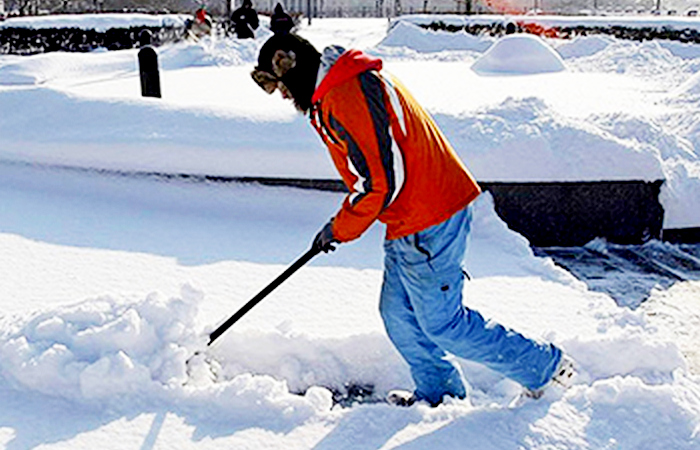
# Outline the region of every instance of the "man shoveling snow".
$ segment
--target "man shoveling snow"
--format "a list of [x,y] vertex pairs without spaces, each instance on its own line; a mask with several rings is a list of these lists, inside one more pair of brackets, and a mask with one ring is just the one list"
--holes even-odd
[[314,240],[315,248],[327,252],[334,249],[334,244],[358,239],[376,219],[386,224],[385,265],[380,304],[380,312],[390,339],[409,365],[416,388],[414,392],[393,391],[387,400],[395,404],[410,405],[417,401],[438,405],[445,397],[466,398],[465,385],[458,367],[446,358],[448,353],[483,364],[521,384],[529,396],[539,397],[545,387],[555,382],[567,385],[573,374],[573,365],[557,346],[535,341],[483,318],[479,312],[463,307],[462,296],[465,273],[462,267],[470,231],[472,212],[470,205],[482,191],[430,116],[395,78],[382,71],[382,61],[358,51],[332,46],[325,49],[322,55],[307,41],[293,33],[272,36],[262,47],[252,77],[269,95],[277,89],[301,111],[309,114],[312,124],[329,150],[331,157],[349,192],[339,212],[323,227]]

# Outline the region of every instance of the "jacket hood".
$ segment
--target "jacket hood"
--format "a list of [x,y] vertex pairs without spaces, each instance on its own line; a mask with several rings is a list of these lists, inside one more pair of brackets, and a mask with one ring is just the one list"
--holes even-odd
[[325,49],[321,61],[321,67],[319,71],[319,77],[322,77],[312,97],[312,105],[320,100],[333,88],[345,82],[363,72],[371,70],[382,70],[382,59],[370,56],[359,50],[353,49],[341,52],[338,51],[344,49],[337,47],[330,47]]

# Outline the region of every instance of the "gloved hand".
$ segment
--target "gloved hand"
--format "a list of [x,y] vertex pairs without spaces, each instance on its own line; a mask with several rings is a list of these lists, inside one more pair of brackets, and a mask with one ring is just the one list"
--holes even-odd
[[330,251],[334,251],[336,247],[333,244],[340,242],[334,238],[332,230],[332,221],[326,224],[319,232],[314,239],[313,243],[313,247],[317,249],[326,253]]

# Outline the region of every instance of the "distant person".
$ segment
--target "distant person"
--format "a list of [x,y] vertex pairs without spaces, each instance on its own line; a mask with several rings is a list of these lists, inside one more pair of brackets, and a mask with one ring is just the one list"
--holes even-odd
[[505,30],[505,34],[507,35],[514,34],[517,32],[517,28],[515,23],[513,22],[508,22],[506,25]]
[[480,195],[480,188],[432,118],[397,79],[382,70],[382,61],[361,51],[333,46],[326,48],[322,55],[307,41],[293,33],[272,35],[262,47],[252,77],[269,95],[279,88],[283,98],[292,100],[297,109],[307,115],[324,143],[349,193],[336,215],[314,237],[313,248],[326,252],[334,250],[334,245],[358,239],[376,220],[386,224],[384,272],[379,308],[388,336],[408,364],[415,384],[415,391],[394,391],[387,397],[390,403],[408,406],[419,400],[435,406],[446,397],[465,398],[467,394],[461,372],[448,354],[483,364],[522,385],[526,396],[539,397],[548,385],[558,383],[567,386],[574,373],[572,361],[555,345],[530,339],[498,324],[463,304],[464,271],[462,265],[471,228],[472,202]]
[[212,26],[212,21],[209,15],[208,15],[204,6],[201,6],[195,13],[194,19],[190,23],[188,31],[190,35],[196,39],[206,36],[211,34]]
[[142,29],[139,34],[138,36],[139,44],[139,48],[142,48],[151,45],[153,40],[153,35],[151,31],[147,29]]
[[242,6],[235,10],[232,14],[231,19],[234,28],[234,32],[239,39],[251,39],[255,37],[254,30],[258,29],[259,23],[257,12],[253,9],[251,0],[243,0]]
[[276,34],[284,34],[288,33],[292,30],[294,26],[294,22],[291,16],[285,12],[281,4],[277,3],[275,7],[274,12],[271,17],[270,26],[271,31]]

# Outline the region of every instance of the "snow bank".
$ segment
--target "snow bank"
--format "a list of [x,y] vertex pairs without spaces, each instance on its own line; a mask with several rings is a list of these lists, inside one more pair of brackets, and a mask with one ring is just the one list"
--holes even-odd
[[667,213],[664,219],[664,228],[695,228],[700,224],[700,161],[691,162],[675,159],[664,163],[665,182],[662,188],[660,199]]
[[[36,89],[28,91],[0,91],[1,102],[17,113],[0,121],[2,156],[9,160],[113,169],[195,173],[236,176],[267,176],[332,178],[337,177],[318,139],[304,117],[282,108],[280,118],[264,117],[265,105],[259,105],[259,113],[241,106],[239,110],[214,108],[185,109],[173,104],[138,99],[131,101],[82,98],[49,89]],[[654,148],[631,141],[623,141],[583,120],[564,117],[537,98],[511,99],[497,106],[458,116],[435,114],[436,119],[455,147],[479,179],[489,181],[582,181],[635,179],[654,180],[664,177]],[[45,104],[48,111],[70,111],[72,114],[46,114],[30,105]],[[29,125],[35,128],[30,136],[23,132]],[[245,81],[246,71],[240,71],[241,82]],[[282,146],[278,137],[282,135],[287,138]]]
[[484,52],[492,45],[493,39],[480,38],[466,33],[453,33],[438,31],[427,30],[411,23],[403,21],[394,22],[394,23],[384,39],[380,42],[379,46],[408,48],[423,53],[428,53],[461,50],[467,51]]
[[0,374],[16,388],[64,398],[76,403],[127,412],[139,404],[167,402],[189,410],[196,409],[218,421],[233,421],[265,426],[283,420],[287,423],[300,423],[321,411],[328,411],[331,406],[331,392],[322,388],[310,388],[304,396],[291,394],[283,378],[247,373],[229,377],[225,382],[215,384],[209,366],[201,359],[194,358],[188,367],[185,363],[204,342],[194,333],[193,324],[201,294],[184,285],[181,297],[165,300],[155,293],[143,300],[133,303],[108,297],[94,299],[44,312],[3,327],[0,339]]
[[138,68],[135,51],[129,51],[116,54],[104,52],[94,52],[90,54],[80,53],[64,53],[59,56],[52,54],[41,54],[28,57],[8,57],[8,62],[4,64],[0,60],[0,86],[5,86],[21,84],[26,85],[38,85],[57,80],[74,77],[98,79],[132,72]]
[[478,59],[470,68],[480,74],[518,75],[557,72],[567,69],[560,55],[543,40],[536,36],[525,34],[515,34],[501,38]]
[[[263,38],[241,42],[216,41],[169,46],[159,49],[164,97],[159,101],[140,98],[135,50],[82,54],[51,54],[3,59],[0,65],[0,102],[14,113],[0,119],[1,157],[6,160],[115,170],[190,173],[231,176],[261,176],[333,178],[337,176],[319,140],[307,122],[276,95],[266,96],[251,81],[248,73]],[[478,179],[486,181],[549,181],[646,180],[667,179],[662,199],[666,211],[665,226],[692,226],[700,222],[700,207],[695,207],[697,183],[694,152],[700,140],[697,122],[687,114],[681,114],[682,122],[670,129],[658,120],[630,114],[586,117],[585,113],[572,117],[560,113],[542,98],[514,97],[487,107],[470,109],[471,92],[466,88],[464,106],[433,114],[441,127]],[[580,69],[600,64],[603,71],[614,70],[607,65],[612,54],[629,66],[641,48],[647,54],[631,72],[647,67],[641,61],[652,61],[667,72],[681,60],[660,47],[645,43],[635,47],[617,42],[596,51],[589,50],[598,44],[582,40],[573,42],[570,54],[589,55],[568,58],[566,62]],[[692,107],[696,78],[689,78],[680,93],[669,97],[683,100],[682,108]],[[420,29],[405,24],[406,37],[395,40],[398,45]],[[464,69],[456,62],[450,65],[452,80]],[[200,84],[204,81],[217,90],[214,97]],[[16,83],[32,86],[40,85],[42,89],[19,89]],[[80,92],[65,85],[78,82]],[[397,39],[402,28],[401,23],[394,29]],[[429,39],[439,43],[442,37],[436,34]],[[546,82],[576,82],[562,78]],[[678,161],[667,167],[665,161]],[[688,62],[682,72],[693,66]]]
[[592,36],[579,36],[571,40],[566,40],[561,42],[556,46],[556,50],[564,59],[573,58],[577,58],[591,56],[604,50],[616,40],[611,37],[600,35],[594,35]]
[[[261,122],[255,114],[240,115],[235,111],[202,107],[198,110],[187,109],[148,99],[135,101],[101,100],[73,96],[50,89],[34,89],[27,92],[0,91],[0,102],[18,113],[4,117],[0,124],[1,157],[8,160],[103,169],[238,176],[331,177],[335,175],[326,155],[320,149],[321,144],[304,117],[291,114],[290,120]],[[29,125],[36,131],[28,136],[23,130]],[[291,138],[282,145],[279,139],[280,134]],[[30,104],[42,104],[46,109],[36,109]],[[56,114],[60,110],[68,114]],[[260,159],[261,152],[267,156]]]
[[656,180],[663,179],[664,174],[655,148],[632,141],[623,140],[586,121],[567,118],[555,112],[541,100],[536,98],[510,99],[495,107],[483,109],[469,116],[459,118],[459,126],[454,118],[435,116],[450,132],[451,141],[467,164],[478,179],[492,181],[513,181],[528,182],[539,181]]
[[658,40],[638,42],[596,37],[577,38],[570,42],[557,46],[557,50],[565,54],[567,67],[571,70],[582,72],[590,72],[611,73],[638,78],[646,82],[653,82],[657,85],[657,89],[673,90],[698,70],[700,62],[694,55],[699,55],[693,51],[684,50],[688,44],[674,44],[664,43]]
[[693,227],[700,222],[700,159],[692,142],[684,138],[678,133],[673,133],[655,121],[626,114],[613,114],[613,115],[591,116],[590,121],[616,137],[629,143],[649,155],[654,155],[661,164],[662,177],[665,181],[662,187],[660,199],[665,211],[664,228],[680,228]]
[[111,13],[102,13],[98,14],[61,14],[46,16],[22,17],[11,17],[0,23],[0,28],[32,28],[36,29],[49,28],[70,28],[91,29],[102,32],[112,28],[184,26],[186,20],[191,19],[191,15],[172,14],[166,15],[156,15],[132,13],[127,14]]
[[137,396],[170,385],[180,384],[187,379],[184,362],[190,356],[185,344],[195,338],[191,324],[196,314],[196,304],[200,299],[192,289],[183,289],[182,298],[165,301],[154,295],[137,304],[123,303],[109,297],[85,301],[75,305],[37,314],[33,317],[13,324],[11,331],[4,329],[0,350],[2,371],[5,377],[28,389],[51,395],[58,395],[74,400],[94,400],[115,399],[123,396]]
[[[54,81],[60,82],[66,79],[77,78],[87,79],[94,83],[138,73],[137,50],[125,50],[117,52],[108,52],[103,50],[86,53],[50,53],[19,57],[5,56],[6,61],[0,60],[0,86],[41,84]],[[270,35],[269,31],[263,30],[257,34],[263,37],[257,40],[204,40],[199,43],[183,42],[158,48],[157,52],[159,66],[162,71],[173,71],[190,67],[224,67],[256,63],[260,41]]]

